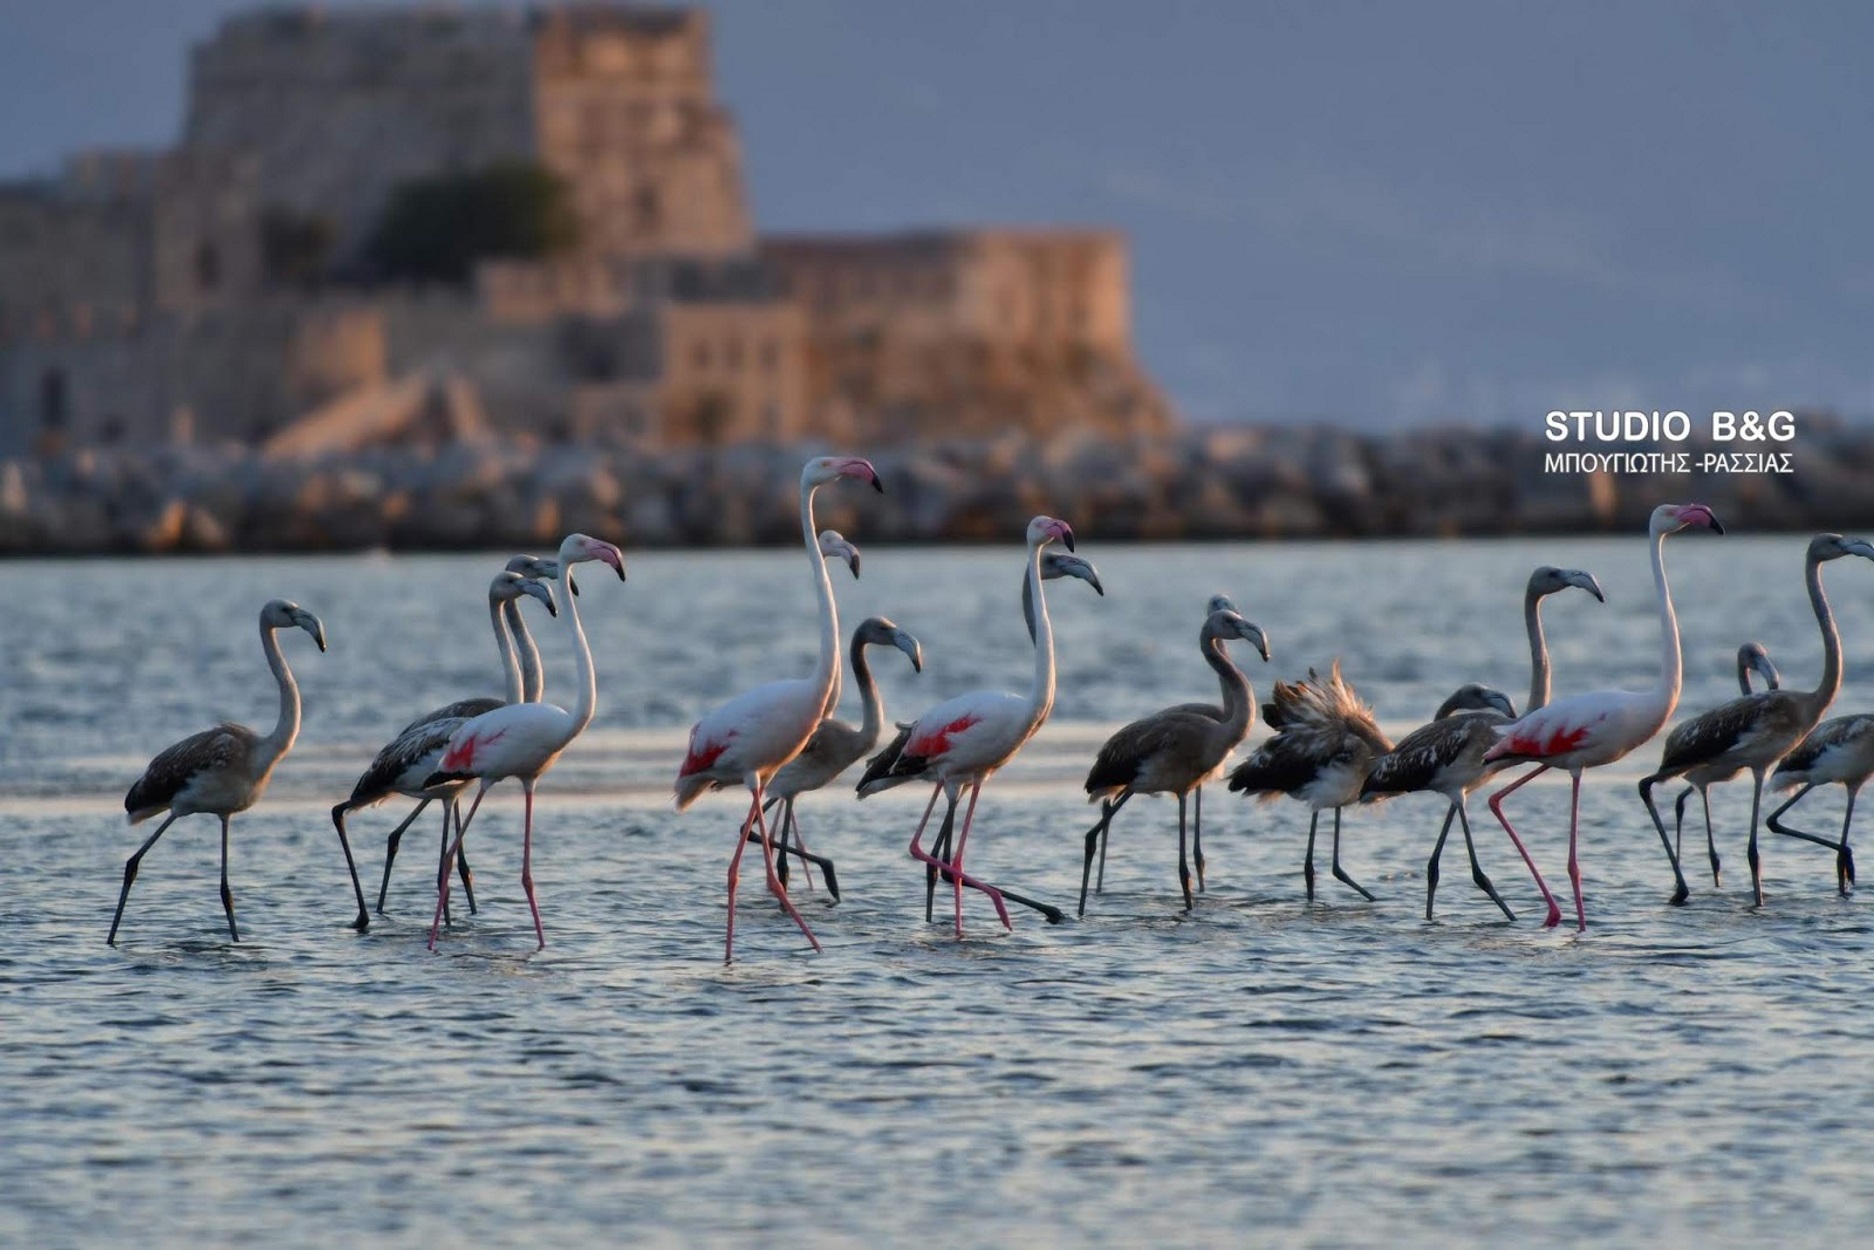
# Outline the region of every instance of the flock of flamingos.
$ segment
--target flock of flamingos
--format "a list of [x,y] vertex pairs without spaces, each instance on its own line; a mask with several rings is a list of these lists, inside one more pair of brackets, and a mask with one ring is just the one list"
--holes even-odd
[[[741,786],[750,796],[729,866],[726,958],[732,957],[740,860],[750,842],[761,847],[768,887],[816,951],[820,945],[787,893],[788,856],[819,868],[834,899],[839,895],[833,862],[806,849],[793,819],[795,797],[824,786],[867,756],[860,797],[915,780],[934,787],[909,849],[925,865],[928,921],[939,877],[952,885],[955,930],[962,937],[964,889],[982,892],[1007,928],[1011,901],[1061,921],[1059,909],[987,883],[964,870],[965,852],[982,784],[1015,756],[1048,718],[1055,695],[1054,636],[1043,587],[1048,579],[1074,576],[1104,592],[1066,522],[1040,515],[1027,525],[1024,599],[1034,646],[1034,681],[1025,694],[977,690],[928,709],[875,754],[884,719],[866,648],[893,645],[922,670],[919,641],[883,617],[866,619],[852,635],[850,665],[865,708],[859,727],[835,719],[843,677],[837,609],[826,561],[840,558],[858,575],[860,554],[835,531],[817,532],[812,504],[818,488],[849,478],[884,487],[866,459],[822,456],[806,463],[799,485],[800,520],[820,613],[820,654],[811,676],[758,685],[698,720],[674,782],[679,812],[708,790]],[[1551,927],[1563,914],[1502,804],[1537,774],[1560,768],[1572,778],[1568,867],[1578,928],[1586,928],[1577,855],[1580,786],[1585,770],[1617,761],[1652,739],[1674,714],[1681,688],[1681,642],[1662,557],[1665,537],[1687,530],[1724,531],[1709,508],[1696,503],[1656,507],[1648,528],[1661,631],[1660,677],[1649,690],[1602,690],[1552,700],[1541,600],[1570,586],[1602,598],[1590,573],[1542,567],[1531,576],[1523,603],[1533,665],[1529,698],[1521,716],[1504,693],[1472,683],[1457,690],[1427,725],[1392,745],[1335,666],[1297,682],[1277,682],[1261,714],[1275,732],[1228,775],[1232,792],[1300,799],[1311,811],[1303,881],[1313,899],[1315,835],[1322,811],[1333,812],[1331,875],[1370,900],[1338,860],[1342,807],[1412,791],[1442,794],[1450,803],[1427,869],[1426,918],[1432,915],[1442,850],[1455,818],[1464,834],[1474,882],[1511,920],[1515,918],[1477,861],[1466,798],[1500,771],[1529,767],[1487,800],[1541,890]],[[441,803],[443,822],[432,950],[458,874],[474,909],[463,838],[489,788],[515,778],[524,790],[522,880],[540,947],[546,944],[530,868],[534,787],[595,715],[596,676],[575,598],[572,565],[597,561],[626,576],[618,547],[580,533],[568,536],[552,560],[517,555],[489,588],[490,617],[507,676],[506,698],[461,699],[415,719],[381,750],[333,816],[352,881],[361,932],[370,919],[346,832],[346,815],[400,794],[419,802],[388,839],[379,911],[402,834],[431,802]],[[1821,683],[1812,691],[1783,690],[1763,648],[1748,643],[1739,653],[1740,696],[1680,725],[1667,737],[1660,765],[1638,787],[1675,875],[1674,903],[1688,897],[1676,834],[1669,835],[1651,791],[1661,780],[1684,778],[1674,825],[1694,790],[1701,796],[1714,885],[1720,870],[1707,797],[1709,786],[1748,770],[1754,786],[1748,857],[1757,905],[1763,902],[1758,830],[1765,781],[1797,792],[1766,820],[1771,830],[1834,849],[1841,892],[1855,880],[1848,835],[1856,793],[1874,769],[1874,713],[1821,720],[1842,684],[1841,642],[1821,582],[1821,564],[1850,554],[1874,559],[1869,542],[1825,533],[1808,543],[1804,574],[1825,650]],[[1244,640],[1269,660],[1266,635],[1220,595],[1208,601],[1198,647],[1220,682],[1221,704],[1178,704],[1126,725],[1103,744],[1084,785],[1101,814],[1085,839],[1080,914],[1113,817],[1136,794],[1169,794],[1178,798],[1178,872],[1187,911],[1203,881],[1201,790],[1248,735],[1258,710],[1249,681],[1225,647]],[[168,814],[128,860],[108,941],[114,944],[141,861],[176,818],[206,812],[221,820],[221,896],[231,937],[239,942],[227,869],[230,818],[255,804],[300,729],[300,696],[275,632],[298,626],[325,650],[321,621],[295,604],[275,599],[259,615],[264,653],[280,688],[280,716],[269,734],[226,723],[178,742],[155,757],[124,800],[131,824]],[[518,606],[529,596],[566,621],[576,658],[575,697],[570,710],[541,701],[541,663]],[[1779,819],[1816,786],[1843,783],[1849,800],[1840,835],[1831,838],[1791,828]],[[923,838],[940,796],[947,807],[929,850]],[[557,579],[574,592],[558,602],[547,583]],[[1753,672],[1769,687],[1752,693]],[[968,790],[960,829],[955,811]]]

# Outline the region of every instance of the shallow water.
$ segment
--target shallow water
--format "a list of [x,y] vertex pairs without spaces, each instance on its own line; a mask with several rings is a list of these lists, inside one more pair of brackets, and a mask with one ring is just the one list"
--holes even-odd
[[[1011,934],[972,896],[964,942],[922,919],[922,877],[903,851],[924,795],[814,795],[799,807],[811,844],[838,859],[844,901],[797,892],[826,950],[814,956],[745,866],[735,965],[722,967],[723,879],[739,809],[730,795],[672,814],[666,790],[691,718],[736,688],[809,669],[816,639],[798,552],[630,555],[630,582],[582,577],[601,683],[598,720],[541,787],[534,870],[550,945],[537,955],[519,882],[519,796],[496,791],[470,837],[480,907],[426,951],[434,808],[407,838],[386,915],[361,936],[327,813],[388,733],[428,705],[498,687],[479,592],[499,561],[474,556],[11,565],[15,606],[0,643],[0,1244],[346,1243],[1173,1244],[1578,1241],[1739,1243],[1859,1241],[1874,1205],[1870,904],[1837,896],[1828,853],[1776,837],[1766,842],[1769,905],[1747,906],[1747,785],[1714,793],[1727,873],[1716,891],[1691,853],[1692,904],[1668,908],[1669,871],[1633,789],[1658,745],[1588,779],[1582,811],[1589,932],[1543,931],[1535,888],[1479,801],[1479,855],[1521,919],[1510,925],[1471,883],[1454,833],[1433,923],[1423,921],[1424,869],[1441,802],[1414,796],[1347,817],[1344,866],[1380,897],[1368,904],[1326,877],[1312,907],[1301,896],[1305,810],[1209,793],[1208,890],[1188,917],[1177,906],[1174,805],[1140,799],[1118,821],[1104,895],[1060,927],[1018,909]],[[1466,679],[1527,696],[1519,588],[1539,561],[1589,568],[1609,592],[1605,608],[1572,591],[1548,605],[1558,692],[1651,681],[1659,659],[1643,539],[1092,550],[1110,594],[1053,584],[1062,680],[1056,718],[986,794],[969,847],[972,870],[1072,908],[1088,812],[1078,782],[1105,733],[1151,708],[1215,692],[1193,646],[1204,597],[1225,590],[1271,634],[1274,662],[1248,660],[1257,688],[1335,657],[1397,735]],[[270,595],[289,595],[324,617],[331,653],[285,638],[306,695],[305,732],[260,807],[236,819],[232,876],[245,941],[229,944],[215,890],[218,842],[211,817],[180,821],[146,860],[114,951],[103,944],[125,859],[144,832],[122,826],[121,794],[157,748],[222,716],[268,725],[275,709],[252,618]],[[862,582],[838,584],[846,622],[884,611],[924,640],[926,673],[876,652],[890,716],[985,683],[1022,687],[1032,667],[1015,608],[1019,551],[871,549]],[[1820,653],[1800,581],[1801,539],[1695,536],[1668,546],[1687,647],[1687,710],[1727,696],[1737,642],[1765,641],[1792,685],[1814,681]],[[1850,560],[1828,571],[1847,642],[1849,678],[1837,711],[1874,705],[1874,569]],[[1565,890],[1566,785],[1539,781],[1510,804],[1548,877]],[[354,846],[372,892],[396,804],[353,817]],[[570,681],[563,628],[533,614],[549,659],[549,698]],[[1833,830],[1842,807],[1833,794],[1810,800],[1808,827]]]

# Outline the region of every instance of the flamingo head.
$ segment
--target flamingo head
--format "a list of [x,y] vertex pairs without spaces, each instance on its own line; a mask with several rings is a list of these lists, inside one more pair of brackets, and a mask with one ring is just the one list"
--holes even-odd
[[[516,573],[526,578],[556,580],[560,578],[560,567],[557,560],[538,557],[528,554],[518,554],[511,557],[505,566],[506,571]],[[565,580],[569,591],[576,596],[580,592],[569,572]]]
[[[524,576],[514,571],[505,570],[496,576],[489,589],[490,603],[504,603],[513,602],[524,596],[531,596],[541,601],[552,616],[557,616],[557,606],[549,586],[544,582],[533,577]],[[546,565],[552,562],[542,561]]]
[[622,582],[626,577],[622,552],[616,545],[579,533],[567,535],[559,548],[557,564],[559,569],[570,577],[570,566],[577,562],[596,561],[604,563],[613,568]]
[[1653,534],[1672,534],[1688,528],[1706,528],[1721,536],[1725,531],[1709,506],[1697,503],[1681,504],[1662,504],[1653,511],[1648,528]]
[[1582,570],[1556,568],[1552,566],[1540,566],[1532,573],[1528,585],[1528,595],[1539,599],[1571,587],[1582,589],[1604,604],[1605,598],[1601,588],[1592,574]]
[[1433,719],[1440,720],[1459,712],[1496,712],[1511,720],[1516,719],[1516,711],[1512,700],[1500,691],[1475,683],[1467,683],[1456,690],[1437,710]]
[[1070,577],[1085,581],[1103,598],[1104,590],[1096,568],[1089,561],[1075,555],[1055,550],[1048,550],[1043,553],[1041,574],[1044,581]]
[[1766,648],[1760,643],[1752,641],[1739,646],[1738,658],[1740,681],[1747,673],[1756,672],[1771,690],[1779,689],[1780,675],[1770,658]]
[[260,622],[262,629],[267,631],[293,627],[304,629],[313,639],[320,651],[324,652],[327,648],[323,626],[319,618],[290,601],[277,599],[268,602],[261,611]]
[[1827,561],[1849,555],[1857,555],[1874,559],[1874,548],[1866,540],[1845,537],[1838,534],[1821,534],[1813,538],[1808,546],[1807,558],[1814,562]]
[[1230,596],[1217,594],[1210,597],[1205,608],[1206,616],[1222,611],[1236,612],[1237,608]]
[[870,482],[876,491],[883,493],[884,488],[877,472],[868,460],[858,457],[826,456],[809,460],[802,470],[802,487],[815,487],[833,482],[841,478],[854,478]]
[[829,529],[821,532],[818,537],[819,550],[824,558],[844,560],[855,579],[859,579],[861,568],[861,555],[859,550],[835,530]]
[[888,645],[895,646],[906,654],[916,671],[921,673],[922,667],[921,645],[918,639],[885,617],[871,617],[862,622],[855,631],[855,642],[862,646],[869,645]]
[[1075,549],[1075,541],[1071,527],[1064,521],[1044,515],[1033,517],[1027,528],[1026,535],[1027,543],[1032,547],[1039,547],[1053,541],[1060,541],[1070,553]]
[[[1206,642],[1211,638],[1244,640],[1254,645],[1265,663],[1271,659],[1271,650],[1265,633],[1260,626],[1244,618],[1232,606],[1210,610],[1199,642]],[[1212,602],[1219,600],[1228,601],[1226,596],[1214,596]]]

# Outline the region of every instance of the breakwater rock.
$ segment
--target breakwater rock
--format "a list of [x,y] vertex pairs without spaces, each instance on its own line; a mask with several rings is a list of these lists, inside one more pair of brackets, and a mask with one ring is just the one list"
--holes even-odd
[[[820,520],[869,542],[1004,541],[1038,511],[1064,516],[1084,537],[1106,541],[1571,532],[1633,528],[1662,499],[1709,501],[1728,520],[1755,529],[1874,529],[1874,429],[1812,419],[1787,451],[1789,473],[1736,463],[1735,471],[1675,474],[1556,468],[1555,454],[1599,450],[1505,430],[1437,429],[1372,434],[1325,427],[1217,427],[1130,441],[1078,436],[931,442],[880,450],[873,458],[888,488],[884,497],[822,491]],[[795,541],[797,467],[820,446],[753,444],[652,455],[610,447],[495,440],[435,448],[391,447],[317,458],[273,458],[239,446],[94,449],[0,463],[0,554],[472,548],[550,545],[568,530],[583,529],[635,546],[744,545]],[[1697,466],[1710,446],[1679,446]]]

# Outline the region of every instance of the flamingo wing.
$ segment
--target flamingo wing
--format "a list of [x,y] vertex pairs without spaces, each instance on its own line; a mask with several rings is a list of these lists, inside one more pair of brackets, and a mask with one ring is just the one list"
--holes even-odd
[[259,737],[250,728],[230,722],[226,722],[172,744],[152,759],[142,775],[127,793],[124,806],[132,825],[168,807],[188,784],[199,776],[226,768],[247,758]]

